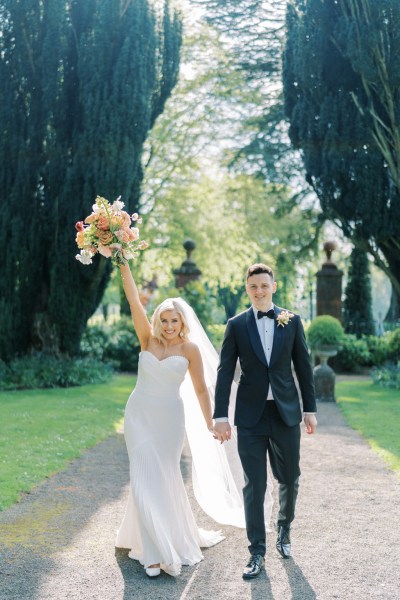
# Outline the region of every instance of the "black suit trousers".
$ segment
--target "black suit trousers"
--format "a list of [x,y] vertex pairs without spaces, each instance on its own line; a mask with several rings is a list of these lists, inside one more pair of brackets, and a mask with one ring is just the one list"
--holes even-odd
[[280,509],[278,518],[279,522],[289,525],[293,519],[300,472],[300,424],[290,427],[282,421],[274,401],[266,401],[266,405],[262,415],[256,426],[250,428],[238,427],[238,449],[244,473],[245,483],[243,490],[247,534],[250,544],[249,549],[251,554],[265,554],[266,544],[266,537],[264,515],[264,503],[267,481],[267,452],[272,472],[280,485]]

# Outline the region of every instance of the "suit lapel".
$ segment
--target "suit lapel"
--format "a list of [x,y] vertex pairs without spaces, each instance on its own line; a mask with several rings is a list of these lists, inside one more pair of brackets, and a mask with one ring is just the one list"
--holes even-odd
[[272,350],[270,360],[270,366],[274,362],[279,355],[282,345],[284,337],[285,332],[284,331],[285,327],[278,326],[277,316],[282,312],[278,307],[274,305],[275,318],[274,321],[274,334]]
[[[254,351],[257,356],[262,363],[268,366],[265,354],[261,341],[257,327],[254,314],[252,306],[246,313],[246,323],[251,343]],[[276,331],[273,335],[275,336]]]

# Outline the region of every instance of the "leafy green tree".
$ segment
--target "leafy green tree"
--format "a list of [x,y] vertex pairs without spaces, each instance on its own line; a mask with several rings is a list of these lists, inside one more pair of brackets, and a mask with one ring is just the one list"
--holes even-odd
[[224,154],[219,149],[231,148],[241,114],[235,109],[240,105],[246,107],[254,91],[246,86],[243,72],[232,66],[230,55],[212,29],[200,24],[195,30],[187,29],[182,54],[183,67],[178,84],[146,142],[145,167],[142,198],[144,202],[146,238],[151,242],[150,249],[141,255],[140,271],[136,274],[150,280],[156,272],[160,286],[170,283],[172,269],[178,267],[184,258],[182,243],[186,238],[195,239],[197,246],[193,257],[203,274],[202,279],[224,307],[227,318],[242,308],[246,265],[259,260],[271,263],[277,270],[280,291],[286,290],[286,301],[289,305],[298,295],[297,276],[300,271],[304,278],[305,264],[316,254],[316,237],[311,208],[304,210],[289,201],[290,191],[286,185],[268,184],[256,174],[227,169]]
[[164,12],[155,12],[149,0],[53,0],[47,3],[40,0],[0,0],[0,194],[0,238],[6,257],[0,264],[0,357],[8,359],[33,348],[55,352],[76,353],[87,320],[99,304],[110,273],[110,263],[98,257],[90,268],[75,262],[74,223],[87,215],[97,194],[113,199],[120,193],[129,211],[137,210],[142,173],[141,157],[144,142],[177,80],[181,39],[181,21],[165,1]]
[[[288,4],[287,19],[287,38],[284,56],[284,82],[286,113],[290,121],[290,136],[294,146],[302,152],[307,180],[316,192],[325,218],[334,221],[359,248],[370,253],[390,278],[396,290],[400,292],[400,196],[389,163],[388,146],[381,139],[384,130],[389,141],[393,130],[399,124],[400,46],[400,14],[397,0],[374,2],[350,0],[296,0]],[[394,99],[393,114],[389,115],[388,108]],[[370,21],[366,21],[367,8],[372,11]],[[394,140],[390,151],[396,155]],[[385,79],[379,79],[385,71]]]
[[360,337],[364,334],[371,335],[375,334],[375,329],[372,311],[372,298],[368,254],[356,247],[354,247],[351,254],[348,276],[348,281],[345,292],[345,299],[343,309],[343,314],[345,327],[345,331]]
[[243,85],[251,94],[242,108],[241,121],[241,130],[236,131],[236,150],[232,157],[232,162],[243,170],[261,173],[269,180],[282,181],[287,175],[288,162],[284,159],[288,153],[293,154],[286,136],[282,135],[285,130],[281,78],[281,55],[284,37],[285,4],[277,0],[192,0],[193,4],[201,6],[205,21],[218,32],[221,43],[229,54],[232,69],[240,73],[243,79]]

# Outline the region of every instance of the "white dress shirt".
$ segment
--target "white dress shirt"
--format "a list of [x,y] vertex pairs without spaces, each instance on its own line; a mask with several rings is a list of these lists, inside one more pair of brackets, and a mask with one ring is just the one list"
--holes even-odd
[[[274,335],[275,325],[275,319],[271,319],[265,316],[259,319],[257,317],[258,309],[252,305],[253,310],[257,326],[258,331],[260,338],[268,364],[269,364],[272,351]],[[272,393],[271,386],[269,386],[267,397],[267,400],[274,400]],[[274,305],[272,303],[268,310],[274,309]]]

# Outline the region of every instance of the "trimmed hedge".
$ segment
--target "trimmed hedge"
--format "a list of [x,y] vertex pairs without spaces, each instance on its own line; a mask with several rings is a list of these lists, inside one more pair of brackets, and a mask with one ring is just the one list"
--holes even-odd
[[339,320],[329,315],[321,315],[312,320],[306,332],[307,339],[309,344],[312,349],[317,350],[318,347],[322,345],[340,345],[344,337],[344,330]]

